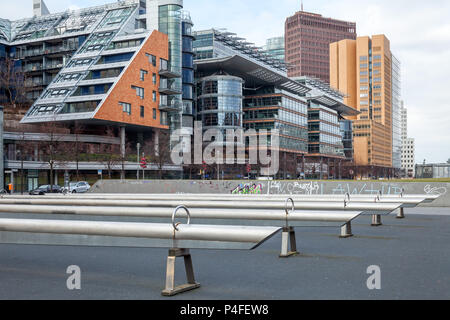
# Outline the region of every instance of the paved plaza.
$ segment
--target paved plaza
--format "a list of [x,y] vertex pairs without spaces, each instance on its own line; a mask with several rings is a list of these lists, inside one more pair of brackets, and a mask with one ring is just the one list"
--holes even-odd
[[[383,217],[383,227],[370,227],[370,216],[360,216],[353,224],[353,238],[339,240],[337,228],[297,228],[297,245],[302,254],[286,259],[279,259],[281,233],[252,251],[191,250],[196,278],[203,285],[198,289],[170,298],[161,297],[161,291],[164,287],[167,249],[141,249],[0,245],[0,299],[185,299],[189,300],[206,299],[244,300],[281,299],[450,299],[450,208],[415,208],[406,210],[407,217],[403,220],[396,219],[394,215]],[[81,270],[81,290],[68,290],[65,284],[69,275],[65,272],[69,265],[78,265]],[[367,268],[373,265],[379,266],[381,271],[381,290],[371,290],[367,289]],[[177,279],[180,284],[185,281],[183,264],[180,260],[177,265]]]

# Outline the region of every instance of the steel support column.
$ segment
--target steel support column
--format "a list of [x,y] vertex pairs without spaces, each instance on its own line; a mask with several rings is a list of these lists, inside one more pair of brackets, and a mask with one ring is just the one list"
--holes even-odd
[[[164,290],[160,293],[164,296],[173,296],[180,293],[195,289],[200,287],[200,284],[195,281],[192,259],[190,254],[189,249],[170,249],[167,260],[166,277],[166,285]],[[183,257],[184,260],[187,282],[186,284],[175,286],[175,263],[177,257]]]
[[351,225],[351,224],[350,220],[349,222],[341,227],[341,233],[340,238],[346,238],[353,237]]
[[[286,258],[295,255],[299,254],[296,247],[296,242],[295,231],[293,227],[284,227],[282,233],[282,244],[280,257],[282,258]],[[289,249],[289,245],[290,247],[290,252]]]
[[371,226],[381,226],[382,224],[381,219],[381,215],[374,214],[376,215],[372,215],[372,222]]

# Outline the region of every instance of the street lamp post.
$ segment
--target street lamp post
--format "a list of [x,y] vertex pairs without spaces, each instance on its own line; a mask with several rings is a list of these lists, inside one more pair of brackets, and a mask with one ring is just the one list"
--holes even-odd
[[140,143],[137,143],[137,180],[139,180],[140,163],[139,159],[140,151],[140,145],[141,147]]

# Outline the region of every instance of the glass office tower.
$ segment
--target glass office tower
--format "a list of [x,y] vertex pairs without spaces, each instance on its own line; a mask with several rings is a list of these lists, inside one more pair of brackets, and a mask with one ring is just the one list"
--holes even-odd
[[238,77],[226,75],[218,75],[201,78],[197,81],[197,102],[199,118],[202,122],[203,128],[206,129],[214,128],[223,130],[224,135],[226,129],[238,129],[242,128],[242,112],[243,90],[243,85],[244,81]]
[[[172,79],[172,88],[178,91],[182,92],[182,81],[181,77],[182,71],[182,6],[177,4],[168,4],[159,6],[158,10],[159,14],[159,25],[158,30],[168,35],[169,39],[169,56],[170,64],[169,68],[171,72],[180,75],[180,77]],[[173,130],[180,129],[182,124],[182,94],[175,94],[169,98],[171,106],[175,107],[175,111],[169,112],[170,122],[170,129]]]
[[182,110],[183,117],[182,119],[183,127],[193,127],[193,117],[195,114],[193,109],[194,81],[194,58],[193,45],[194,39],[192,31],[193,25],[191,18],[188,12],[184,11],[182,14],[182,43],[183,41],[182,50],[182,87],[183,95],[182,93],[183,112]]

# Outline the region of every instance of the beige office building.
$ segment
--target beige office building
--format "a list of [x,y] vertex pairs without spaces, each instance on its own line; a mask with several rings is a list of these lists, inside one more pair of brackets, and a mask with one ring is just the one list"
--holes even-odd
[[330,85],[347,95],[343,102],[360,111],[359,115],[348,119],[353,120],[354,138],[354,161],[356,166],[387,168],[391,169],[393,165],[393,144],[392,79],[392,54],[390,50],[390,41],[383,35],[376,35],[371,37],[359,37],[355,40],[344,40],[330,44]]

